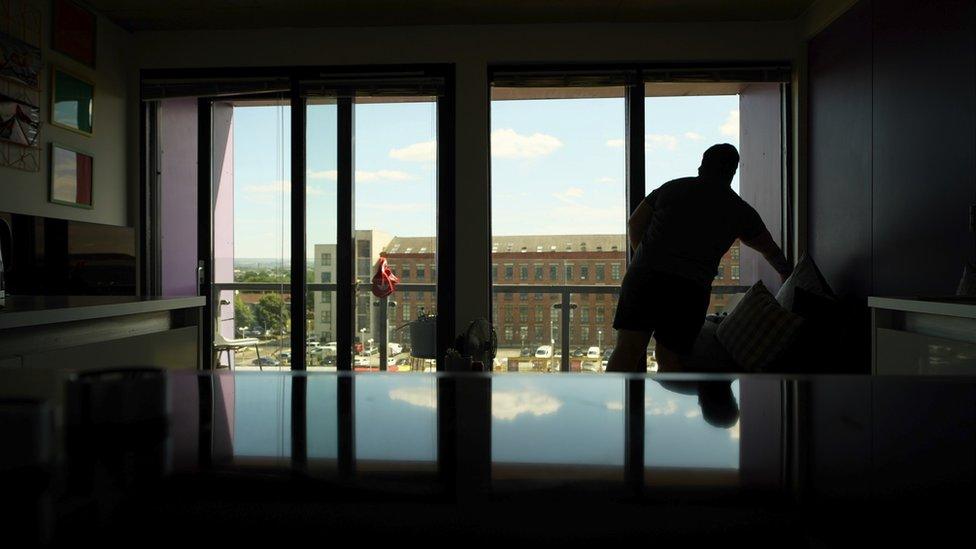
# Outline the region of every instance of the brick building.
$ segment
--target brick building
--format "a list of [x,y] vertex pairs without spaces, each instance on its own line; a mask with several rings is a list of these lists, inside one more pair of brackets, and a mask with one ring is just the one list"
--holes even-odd
[[[497,236],[492,239],[491,273],[493,284],[492,320],[498,335],[500,347],[527,347],[534,351],[537,346],[553,343],[560,345],[562,293],[568,292],[571,305],[569,335],[571,348],[585,349],[590,346],[612,347],[616,340],[612,325],[621,281],[626,270],[625,235],[545,235]],[[403,284],[394,296],[395,306],[389,311],[390,326],[398,326],[416,318],[421,312],[436,313],[436,292],[411,289],[412,284],[436,284],[436,239],[432,237],[394,237],[382,253]],[[721,261],[714,286],[739,286],[739,245],[737,241]],[[727,311],[732,305],[729,295],[713,293],[709,309],[710,313]],[[391,341],[404,341],[407,333],[403,331],[391,333]],[[587,286],[587,292],[570,292],[573,286]]]

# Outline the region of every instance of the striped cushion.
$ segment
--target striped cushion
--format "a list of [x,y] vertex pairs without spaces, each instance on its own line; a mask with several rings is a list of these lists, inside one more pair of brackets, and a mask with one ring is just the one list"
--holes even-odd
[[735,308],[719,326],[715,336],[737,363],[749,372],[761,372],[782,354],[793,342],[803,321],[802,318],[784,309],[760,281],[753,285]]

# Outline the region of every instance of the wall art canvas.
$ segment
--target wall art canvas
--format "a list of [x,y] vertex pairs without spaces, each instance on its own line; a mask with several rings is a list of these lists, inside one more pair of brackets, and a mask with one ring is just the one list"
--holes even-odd
[[96,52],[96,29],[97,19],[95,14],[81,5],[71,0],[54,0],[53,11],[52,45],[53,49],[93,68],[95,64]]
[[89,135],[93,133],[94,84],[56,67],[52,71],[51,100],[51,123],[57,126]]
[[0,140],[26,147],[36,147],[38,142],[40,122],[40,108],[0,93]]
[[50,173],[49,202],[79,207],[88,208],[93,208],[93,156],[71,149],[59,144],[51,143],[50,154]]
[[[38,108],[41,104],[41,74],[42,70],[41,45],[41,13],[36,0],[0,0],[0,64],[0,117],[0,123],[3,127],[0,138],[0,166],[37,173],[41,167],[40,120]],[[31,144],[25,146],[25,141]]]
[[39,76],[42,69],[41,52],[39,48],[30,45],[5,33],[0,32],[0,77],[32,88],[39,88]]

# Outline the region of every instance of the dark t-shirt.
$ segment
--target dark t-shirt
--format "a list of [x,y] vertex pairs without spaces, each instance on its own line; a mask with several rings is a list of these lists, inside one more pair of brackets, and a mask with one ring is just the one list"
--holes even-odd
[[750,239],[760,236],[765,226],[756,210],[740,198],[725,182],[708,180],[698,177],[689,177],[669,181],[654,191],[644,199],[652,208],[652,216],[634,258],[632,268],[664,272],[692,280],[708,288],[716,275],[720,260],[737,238]]

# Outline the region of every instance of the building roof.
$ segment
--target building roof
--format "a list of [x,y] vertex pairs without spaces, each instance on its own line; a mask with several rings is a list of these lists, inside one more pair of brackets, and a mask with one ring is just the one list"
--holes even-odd
[[[577,234],[575,235],[524,235],[496,236],[492,238],[492,253],[547,252],[572,252],[625,251],[625,234]],[[431,254],[436,252],[436,237],[394,237],[383,251],[384,254]]]

